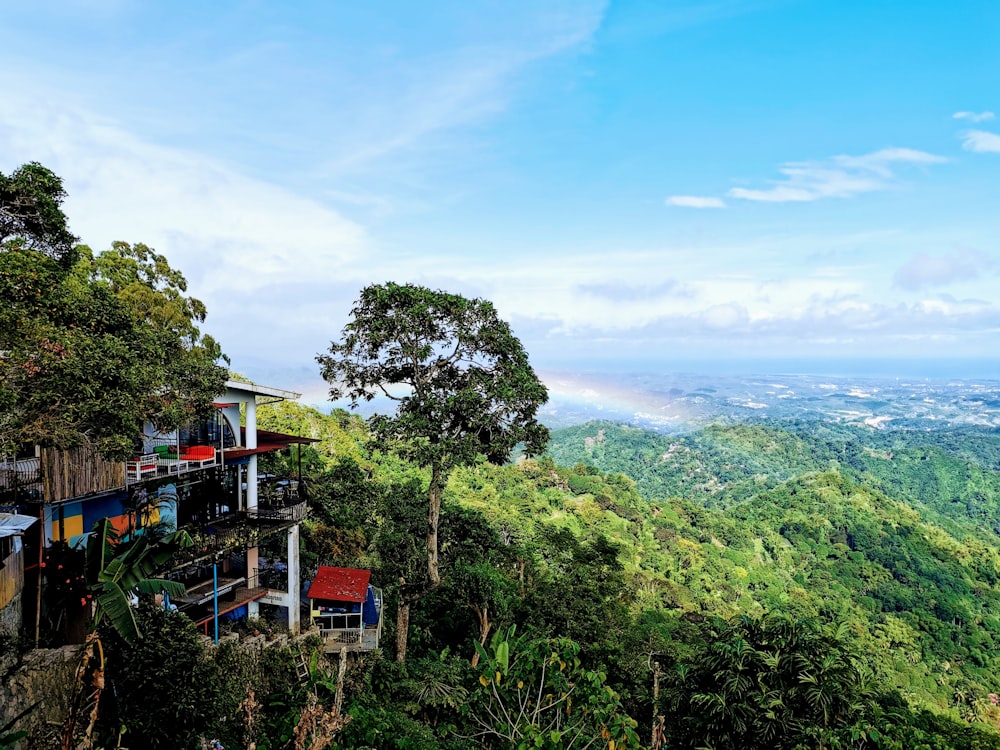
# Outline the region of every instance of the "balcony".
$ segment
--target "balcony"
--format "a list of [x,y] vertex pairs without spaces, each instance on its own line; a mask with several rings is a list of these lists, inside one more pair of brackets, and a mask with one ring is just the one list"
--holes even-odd
[[167,435],[143,436],[141,451],[126,461],[126,476],[129,482],[136,482],[182,474],[219,465],[221,453],[216,445],[200,444],[185,444],[181,442],[177,433]]
[[308,506],[304,500],[299,500],[293,503],[279,506],[272,505],[262,506],[247,510],[247,516],[251,521],[255,521],[265,524],[269,523],[278,524],[293,524],[302,521],[307,514]]
[[245,569],[229,567],[228,560],[220,564],[214,579],[212,563],[189,566],[174,572],[170,577],[185,583],[186,589],[185,596],[175,598],[173,602],[179,610],[189,616],[195,624],[205,630],[215,617],[216,597],[220,616],[226,614],[266,595],[268,590],[261,586],[255,570],[247,576]]
[[383,599],[381,589],[373,587],[378,620],[375,624],[366,624],[362,622],[362,612],[326,615],[313,618],[313,622],[319,629],[319,634],[323,642],[324,651],[329,654],[340,653],[344,648],[349,652],[367,652],[378,648],[381,634],[383,615]]
[[264,474],[258,478],[258,506],[247,511],[250,520],[255,521],[263,528],[274,530],[300,522],[305,518],[308,509],[305,489],[299,481],[294,479],[279,479],[269,474]]
[[41,458],[35,457],[16,459],[9,459],[0,457],[0,498],[9,499],[13,502],[20,500],[34,500],[39,498],[42,489],[41,472]]
[[187,524],[183,528],[190,536],[193,543],[191,547],[183,550],[174,557],[175,563],[182,565],[196,563],[230,550],[240,550],[257,545],[262,533],[257,525],[250,522],[245,512],[233,512],[204,523]]

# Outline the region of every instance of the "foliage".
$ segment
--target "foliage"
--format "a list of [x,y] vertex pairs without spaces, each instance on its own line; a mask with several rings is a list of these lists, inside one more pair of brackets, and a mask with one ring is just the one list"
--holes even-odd
[[597,746],[610,749],[639,747],[635,721],[624,712],[618,695],[608,684],[605,673],[583,669],[579,656],[579,645],[568,639],[527,639],[514,636],[514,628],[494,634],[488,650],[476,643],[481,659],[478,682],[464,710],[469,719],[473,737],[482,747],[567,749]]
[[[432,470],[428,542],[428,577],[433,586],[439,583],[436,540],[440,490],[451,467],[471,463],[481,453],[496,461],[506,460],[516,445],[524,441],[530,451],[540,452],[548,433],[535,419],[537,409],[547,398],[547,392],[528,363],[526,351],[489,302],[416,286],[391,283],[364,288],[352,311],[352,320],[345,326],[341,342],[332,344],[328,355],[318,357],[323,377],[332,384],[330,398],[349,398],[353,406],[381,395],[397,403],[395,416],[375,415],[369,422],[381,444],[397,448]],[[393,392],[391,386],[406,386],[406,393]]]
[[[11,214],[0,208],[4,227],[14,235],[0,246],[0,362],[0,451],[29,442],[68,448],[83,444],[95,445],[106,457],[121,459],[129,454],[145,420],[161,428],[173,428],[207,411],[225,383],[225,370],[215,363],[222,355],[218,344],[196,327],[206,318],[203,303],[186,296],[185,278],[149,247],[116,242],[110,250],[95,256],[83,245],[68,251],[64,217],[59,209],[62,191],[58,178],[37,165],[30,165],[31,186],[41,185],[48,198],[33,196],[8,200],[19,207]],[[22,176],[15,172],[14,189],[7,178],[0,179],[0,194],[24,188]]]
[[151,534],[138,536],[126,543],[121,542],[118,534],[107,517],[96,522],[87,542],[85,571],[88,589],[95,597],[94,628],[107,621],[124,641],[131,644],[142,637],[131,598],[139,594],[156,595],[164,592],[175,597],[183,596],[185,590],[183,584],[171,580],[151,577],[180,549],[191,546],[191,541],[186,532],[176,532],[160,539]]
[[225,683],[207,653],[198,631],[184,615],[165,611],[149,603],[139,606],[138,615],[145,638],[131,643],[113,634],[104,639],[108,645],[108,678],[113,687],[114,698],[102,718],[108,732],[115,732],[120,725],[127,727],[126,741],[130,747],[188,749],[198,748],[200,736],[216,733],[218,719],[227,705]]
[[770,616],[759,619],[743,616],[730,623],[713,621],[706,636],[708,647],[691,662],[679,664],[666,688],[667,735],[671,747],[794,748],[804,744],[847,746],[851,731],[874,696],[872,677],[862,658],[849,647],[847,626],[822,626],[812,621],[798,621],[782,616]]
[[66,196],[61,179],[49,170],[36,162],[32,162],[15,169],[8,177],[0,173],[0,248],[8,248],[14,245],[46,255],[64,266],[71,264],[74,259],[75,236],[69,231],[66,218],[61,209],[61,205]]

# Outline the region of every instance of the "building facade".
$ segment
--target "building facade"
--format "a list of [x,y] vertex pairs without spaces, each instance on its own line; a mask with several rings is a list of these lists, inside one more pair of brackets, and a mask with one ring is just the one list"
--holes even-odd
[[[149,425],[136,437],[133,456],[124,462],[109,462],[87,447],[64,451],[32,446],[4,460],[0,475],[0,509],[38,519],[24,535],[22,608],[26,630],[38,640],[44,624],[73,620],[89,603],[73,593],[74,576],[55,571],[58,565],[71,565],[97,519],[109,518],[123,542],[146,533],[186,531],[194,544],[174,556],[171,568],[159,575],[183,583],[187,594],[164,604],[183,611],[208,634],[218,618],[258,614],[261,603],[281,608],[291,633],[300,629],[300,597],[299,528],[306,511],[306,490],[292,457],[280,462],[283,472],[260,471],[260,464],[279,453],[298,453],[291,447],[311,443],[312,439],[260,430],[257,426],[257,406],[300,396],[290,391],[229,380],[211,418],[162,434]],[[64,588],[70,593],[62,597],[51,595]],[[260,551],[263,544],[271,552],[263,558]]]

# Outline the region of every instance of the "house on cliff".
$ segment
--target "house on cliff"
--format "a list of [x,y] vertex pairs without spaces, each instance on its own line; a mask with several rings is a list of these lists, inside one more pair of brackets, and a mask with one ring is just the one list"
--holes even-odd
[[[148,425],[135,439],[133,456],[123,462],[108,462],[88,446],[65,451],[29,445],[15,456],[0,459],[10,470],[0,471],[0,511],[9,511],[37,521],[22,536],[23,571],[20,595],[26,633],[37,642],[44,625],[72,621],[89,612],[89,601],[73,593],[74,582],[79,580],[80,550],[95,521],[108,516],[121,538],[127,540],[156,528],[168,531],[186,530],[195,544],[173,557],[169,569],[157,575],[183,583],[187,593],[169,603],[187,614],[207,634],[216,618],[236,613],[257,616],[262,605],[285,608],[289,630],[297,634],[300,628],[299,535],[307,500],[298,465],[284,475],[260,471],[257,464],[266,457],[314,441],[308,438],[260,430],[257,426],[257,405],[300,397],[290,391],[230,380],[216,401],[212,417],[165,434]],[[0,571],[1,591],[11,573],[6,567]],[[260,548],[266,544],[269,551],[267,565],[261,559]]]

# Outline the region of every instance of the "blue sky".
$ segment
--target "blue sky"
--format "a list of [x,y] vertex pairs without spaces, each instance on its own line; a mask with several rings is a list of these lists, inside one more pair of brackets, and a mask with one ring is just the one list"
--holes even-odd
[[75,232],[97,250],[118,239],[151,243],[183,271],[210,311],[206,328],[221,340],[235,367],[265,382],[315,390],[315,355],[336,338],[361,287],[377,281],[412,282],[494,300],[542,371],[638,367],[669,369],[690,361],[810,358],[995,359],[1000,341],[1000,117],[1000,5],[992,2],[711,1],[707,2],[141,2],[137,0],[0,0],[0,172],[35,159],[61,174],[71,195],[65,204]]

